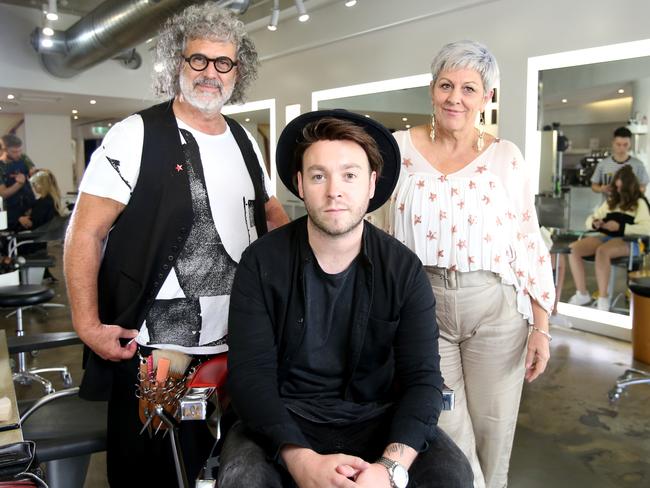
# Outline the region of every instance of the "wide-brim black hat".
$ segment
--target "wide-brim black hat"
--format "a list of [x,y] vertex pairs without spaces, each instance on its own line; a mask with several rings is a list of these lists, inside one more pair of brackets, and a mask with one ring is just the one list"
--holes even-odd
[[276,164],[278,175],[286,187],[295,195],[300,198],[295,181],[295,174],[297,166],[295,159],[295,152],[297,144],[303,140],[302,132],[306,125],[326,117],[331,117],[349,121],[363,128],[375,141],[383,159],[383,167],[381,173],[376,182],[374,195],[369,203],[368,212],[375,210],[383,205],[390,197],[398,180],[401,162],[399,149],[395,140],[389,130],[378,122],[370,118],[342,109],[329,109],[305,113],[292,120],[284,129],[279,138],[276,151]]

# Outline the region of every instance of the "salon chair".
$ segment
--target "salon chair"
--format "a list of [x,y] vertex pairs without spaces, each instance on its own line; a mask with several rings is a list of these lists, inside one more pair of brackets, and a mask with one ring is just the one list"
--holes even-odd
[[30,405],[22,405],[21,426],[24,439],[34,441],[39,461],[45,464],[46,480],[50,488],[83,488],[91,454],[97,452],[106,451],[107,402],[82,400],[78,395],[79,387],[73,387],[48,394]]
[[[608,394],[610,401],[615,402],[619,400],[626,389],[631,386],[645,384],[650,386],[650,276],[645,276],[639,272],[629,276],[629,287],[632,293],[632,344],[633,360],[639,364],[639,368],[629,368],[620,376]],[[643,366],[647,369],[639,369]]]
[[[624,306],[616,306],[620,301],[625,299],[625,293],[624,291],[614,295],[616,287],[617,271],[621,269],[628,273],[635,271],[641,268],[644,254],[647,253],[650,237],[645,235],[630,235],[622,236],[622,238],[630,247],[630,255],[617,258],[611,259],[611,270],[608,285],[608,295],[610,298],[610,312],[624,313],[628,313],[628,308]],[[637,256],[633,256],[633,245],[636,243],[642,244],[643,252],[639,252]],[[583,258],[583,261],[595,263],[595,256],[588,256]]]
[[46,244],[50,242],[61,242],[64,240],[67,227],[69,223],[70,215],[65,216],[56,216],[45,224],[34,230],[23,231],[15,234],[9,239],[8,250],[9,256],[21,256],[21,283],[30,284],[40,284],[42,280],[46,268],[54,266],[55,260],[53,256],[48,255],[45,248],[41,251],[31,254],[23,255],[21,247],[33,244]]
[[[212,453],[206,462],[196,482],[196,488],[215,488],[219,463],[219,456],[217,452],[222,435],[221,426],[223,413],[229,402],[225,388],[227,377],[227,353],[216,356],[200,365],[188,382],[186,395],[180,400],[180,421],[206,420],[211,431],[215,438],[215,442]],[[189,486],[184,465],[178,437],[178,422],[165,413],[162,407],[156,407],[156,414],[167,426],[170,432],[170,438],[177,476],[178,487],[184,488]],[[454,392],[443,384],[443,410],[452,410],[454,406]],[[214,412],[208,416],[208,402],[214,406]]]
[[[24,308],[46,303],[53,298],[54,294],[53,290],[41,285],[22,285],[12,286],[0,287],[0,307],[10,307],[15,308],[16,318],[16,337],[24,337],[25,333],[23,321],[23,312]],[[64,366],[47,368],[37,368],[27,369],[26,364],[26,358],[27,352],[24,350],[17,352],[17,368],[13,375],[13,380],[18,383],[24,385],[29,384],[34,381],[40,383],[43,387],[46,394],[52,393],[54,389],[51,382],[40,375],[44,373],[56,372],[60,373],[63,381],[66,386],[71,385],[72,381],[68,368]]]

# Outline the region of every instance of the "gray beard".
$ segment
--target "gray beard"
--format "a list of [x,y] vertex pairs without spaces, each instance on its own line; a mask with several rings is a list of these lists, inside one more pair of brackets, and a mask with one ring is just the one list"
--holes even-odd
[[195,96],[195,87],[192,81],[181,74],[180,79],[180,90],[183,97],[188,103],[203,113],[211,115],[219,113],[223,107],[231,97],[234,87],[229,91],[225,93],[223,85],[220,85],[221,95],[208,98],[199,96]]

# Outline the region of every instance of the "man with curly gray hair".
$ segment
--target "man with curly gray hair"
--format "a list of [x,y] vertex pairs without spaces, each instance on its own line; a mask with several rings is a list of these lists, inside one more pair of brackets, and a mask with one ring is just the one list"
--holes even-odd
[[[145,429],[141,423],[134,385],[147,374],[137,374],[156,350],[172,350],[200,360],[227,350],[227,316],[233,277],[243,250],[258,236],[289,221],[273,192],[258,145],[246,129],[220,113],[225,103],[243,101],[245,89],[256,76],[257,54],[241,23],[233,14],[209,3],[189,7],[166,22],[159,37],[154,90],[167,101],[124,119],[112,128],[93,155],[82,182],[66,240],[64,260],[74,328],[88,348],[80,394],[83,398],[109,400],[107,447],[108,478],[111,486],[177,486],[168,439],[147,432],[147,407],[142,407]],[[191,422],[180,431],[188,478],[194,480],[213,443],[205,422]],[[170,374],[179,366],[171,363]]]

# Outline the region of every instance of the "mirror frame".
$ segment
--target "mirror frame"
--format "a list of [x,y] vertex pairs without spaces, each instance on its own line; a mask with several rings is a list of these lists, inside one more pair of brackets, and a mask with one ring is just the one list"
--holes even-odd
[[431,73],[423,74],[372,82],[329,89],[312,92],[312,111],[318,110],[318,102],[326,100],[378,93],[398,90],[426,86],[430,85],[431,79]]
[[224,106],[221,112],[224,115],[239,114],[247,112],[269,109],[269,156],[271,160],[268,162],[271,170],[270,178],[272,187],[275,189],[276,195],[278,190],[277,185],[277,171],[274,162],[277,141],[276,126],[276,99],[267,99],[263,100],[253,101],[238,105],[228,105]]
[[[532,183],[532,187],[538,191],[539,187],[540,155],[541,146],[538,128],[538,99],[539,77],[540,72],[545,70],[585,65],[604,62],[650,56],[650,39],[641,40],[570,51],[528,58],[526,96],[526,116],[525,159],[530,167]],[[582,307],[560,302],[558,306],[558,312],[572,318],[572,323],[574,327],[625,340],[630,340],[630,332],[632,325],[631,316],[596,310],[588,307]]]

